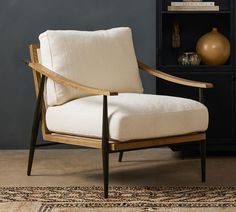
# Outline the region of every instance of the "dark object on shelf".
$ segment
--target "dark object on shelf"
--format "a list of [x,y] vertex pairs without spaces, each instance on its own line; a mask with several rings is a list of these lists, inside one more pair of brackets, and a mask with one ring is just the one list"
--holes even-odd
[[[191,80],[207,81],[211,82],[215,85],[214,89],[205,92],[206,98],[205,103],[209,110],[209,114],[211,118],[209,126],[209,130],[207,142],[207,151],[212,153],[219,152],[229,152],[236,151],[236,64],[236,17],[236,5],[235,0],[214,0],[215,4],[220,6],[220,11],[183,11],[171,12],[167,11],[167,7],[174,0],[159,0],[157,1],[156,37],[157,35],[156,44],[157,53],[156,60],[158,69],[177,76],[187,78]],[[231,48],[231,53],[227,62],[223,65],[210,65],[188,66],[180,66],[177,59],[181,53],[190,50],[196,49],[196,45],[198,40],[202,35],[211,30],[213,26],[217,26],[220,32],[230,40]],[[190,98],[198,100],[197,96],[194,89],[186,91],[182,86],[170,85],[161,80],[157,80],[156,85],[157,93],[161,95],[180,95],[185,98]],[[173,21],[177,19],[181,28],[181,47],[177,49],[172,48],[171,40]],[[186,150],[184,152],[193,151],[200,151],[197,145],[185,145],[171,146],[171,149],[178,151]]]
[[202,59],[202,63],[209,65],[222,65],[226,63],[230,56],[230,43],[229,41],[223,34],[219,33],[217,28],[213,28],[212,31],[204,35],[198,40],[196,48],[197,53],[199,54]]
[[173,23],[172,36],[172,47],[175,48],[180,48],[181,44],[180,33],[180,28],[179,23],[177,19],[175,19]]
[[178,59],[178,63],[183,66],[196,66],[200,65],[201,61],[201,59],[196,52],[186,52],[182,54]]

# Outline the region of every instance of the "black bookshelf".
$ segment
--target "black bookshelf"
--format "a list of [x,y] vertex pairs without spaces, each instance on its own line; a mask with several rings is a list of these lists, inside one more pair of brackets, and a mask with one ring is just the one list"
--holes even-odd
[[[208,0],[213,2],[220,6],[220,11],[167,11],[167,6],[171,4],[171,1],[179,1],[177,0],[161,0],[157,2],[157,47],[157,68],[165,72],[178,76],[193,80],[205,81],[214,83],[215,87],[214,89],[205,90],[205,103],[209,110],[210,116],[210,121],[208,133],[208,143],[207,147],[208,151],[236,151],[236,97],[235,93],[236,89],[235,37],[236,33],[235,4],[234,0]],[[197,41],[201,36],[210,31],[213,27],[217,27],[221,33],[225,35],[230,40],[231,46],[231,57],[225,65],[214,66],[204,65],[188,67],[179,65],[177,61],[178,56],[184,52],[195,51]],[[198,100],[197,89],[171,84],[165,82],[161,80],[157,80],[157,94],[179,96]],[[171,40],[173,21],[177,19],[180,26],[181,47],[177,49],[173,48]],[[172,150],[194,150],[199,147],[192,145],[172,146]]]

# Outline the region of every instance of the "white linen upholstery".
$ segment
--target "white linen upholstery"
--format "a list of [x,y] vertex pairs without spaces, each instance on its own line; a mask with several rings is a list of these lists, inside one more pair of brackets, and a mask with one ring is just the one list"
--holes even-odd
[[[208,110],[204,105],[196,101],[188,99],[175,97],[157,95],[153,95],[124,93],[117,96],[108,97],[109,128],[111,139],[122,141],[137,139],[155,138],[160,137],[171,136],[204,131],[208,128]],[[46,114],[46,121],[48,129],[53,132],[63,133],[91,137],[101,137],[102,129],[102,96],[91,96],[74,100],[59,106],[49,107]]]
[[[50,30],[43,33],[39,36],[40,44],[41,61],[43,65],[57,73],[82,84],[92,87],[103,89],[107,89],[112,91],[138,93],[142,93],[143,89],[139,74],[138,66],[133,44],[131,28],[126,27],[121,27],[108,30],[103,30],[90,32],[86,31],[64,30]],[[47,104],[51,106],[62,104],[70,100],[89,95],[77,90],[65,87],[49,79],[47,81]]]

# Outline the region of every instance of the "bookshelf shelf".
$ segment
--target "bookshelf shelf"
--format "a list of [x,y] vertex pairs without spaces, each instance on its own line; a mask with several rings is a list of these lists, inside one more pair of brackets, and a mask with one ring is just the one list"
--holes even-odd
[[232,69],[232,65],[204,65],[194,66],[190,66],[174,65],[161,65],[162,68],[176,68],[180,70],[185,69],[199,70],[203,69],[202,70],[208,69],[212,70],[211,69],[219,70],[226,69],[230,69],[228,70]]
[[[157,0],[157,17],[156,21],[157,27],[157,37],[156,44],[157,54],[156,58],[157,68],[167,73],[193,80],[206,81],[211,82],[215,85],[214,89],[205,91],[205,103],[209,110],[210,118],[210,123],[208,133],[208,150],[213,151],[221,150],[230,151],[236,151],[236,64],[236,43],[236,19],[235,15],[236,11],[236,4],[235,0],[204,0],[204,2],[210,1],[215,3],[219,7],[219,11],[167,11],[168,6],[173,2],[181,2],[181,0]],[[225,35],[230,40],[231,46],[231,54],[230,58],[225,65],[215,66],[210,65],[190,66],[182,66],[178,64],[177,58],[184,52],[196,51],[196,43],[201,36],[211,31],[213,27],[217,27],[221,33]],[[180,96],[198,100],[197,91],[194,89],[186,89],[184,86],[172,85],[161,80],[156,80],[158,94]],[[172,34],[173,24],[177,19],[180,29],[180,48],[172,48]],[[175,150],[195,150],[195,146],[184,146],[182,147],[171,147]]]
[[165,14],[205,14],[203,13],[208,14],[206,13],[213,14],[231,14],[231,11],[163,11],[160,13]]

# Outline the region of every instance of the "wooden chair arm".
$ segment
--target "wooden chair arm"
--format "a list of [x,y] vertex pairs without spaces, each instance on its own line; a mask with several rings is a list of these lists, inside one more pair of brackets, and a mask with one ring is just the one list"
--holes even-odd
[[118,95],[118,92],[116,92],[105,90],[95,88],[83,85],[66,78],[54,72],[42,65],[38,63],[28,63],[26,64],[34,70],[51,79],[60,84],[64,86],[69,87],[83,91],[91,94],[98,95],[111,96]]
[[213,88],[213,84],[212,83],[202,82],[194,81],[185,79],[168,74],[167,74],[163,72],[150,67],[147,65],[139,61],[138,60],[138,64],[139,68],[143,70],[151,75],[167,81],[177,84],[193,87],[202,88]]

